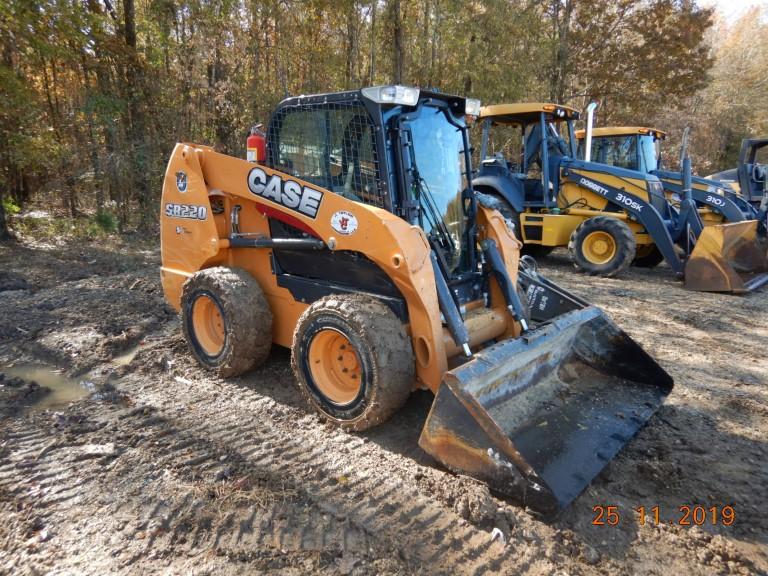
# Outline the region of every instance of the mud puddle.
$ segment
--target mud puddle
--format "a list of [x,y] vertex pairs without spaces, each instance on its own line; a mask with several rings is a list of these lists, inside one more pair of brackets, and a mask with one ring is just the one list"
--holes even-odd
[[50,392],[42,396],[31,404],[29,410],[38,411],[65,406],[70,403],[84,398],[95,390],[95,386],[86,379],[69,378],[62,371],[41,364],[23,363],[4,367],[0,365],[0,371],[13,378],[18,378],[31,382],[35,382],[42,387],[48,388]]
[[119,355],[112,358],[112,363],[118,366],[126,366],[130,364],[138,353],[140,349],[140,346],[136,346]]

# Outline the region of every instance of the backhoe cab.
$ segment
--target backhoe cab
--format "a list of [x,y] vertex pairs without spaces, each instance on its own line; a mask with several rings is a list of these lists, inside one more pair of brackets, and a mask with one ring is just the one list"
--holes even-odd
[[706,177],[719,182],[723,185],[728,185],[745,200],[758,209],[768,194],[768,138],[742,139],[737,168],[713,174]]
[[[480,169],[475,182],[475,189],[491,198],[519,233],[525,249],[543,255],[555,247],[568,246],[573,262],[578,269],[593,275],[614,276],[632,264],[651,267],[665,261],[679,277],[684,278],[686,287],[697,290],[739,292],[752,290],[768,281],[766,254],[756,243],[756,227],[740,222],[709,232],[697,247],[704,225],[691,192],[690,160],[676,207],[667,200],[661,180],[651,170],[656,154],[647,149],[644,153],[627,154],[624,163],[647,169],[643,171],[591,160],[592,138],[586,136],[584,159],[579,159],[574,124],[579,117],[578,112],[568,107],[549,103],[524,103],[488,106],[481,110],[482,139]],[[591,108],[586,130],[591,131]]]
[[466,116],[480,112],[477,101],[401,86],[382,86],[347,92],[287,98],[273,112],[266,138],[266,162],[254,163],[217,153],[207,146],[177,143],[166,172],[161,209],[162,281],[167,300],[180,311],[188,348],[201,365],[223,376],[236,376],[265,361],[273,344],[290,348],[293,369],[300,392],[322,417],[348,430],[363,430],[387,420],[417,387],[430,389],[436,396],[418,444],[446,466],[472,475],[542,513],[554,513],[577,496],[655,411],[673,386],[670,376],[600,311],[539,275],[531,262],[518,267],[520,245],[500,212],[474,192]]

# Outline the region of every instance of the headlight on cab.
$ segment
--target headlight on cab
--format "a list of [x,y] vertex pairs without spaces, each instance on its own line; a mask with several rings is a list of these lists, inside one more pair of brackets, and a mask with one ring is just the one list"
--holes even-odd
[[388,85],[386,86],[380,86],[363,88],[362,93],[365,97],[379,104],[396,104],[410,106],[415,106],[418,102],[420,91],[418,88],[398,85]]
[[467,98],[465,101],[465,115],[472,116],[476,117],[480,115],[481,103],[480,99]]

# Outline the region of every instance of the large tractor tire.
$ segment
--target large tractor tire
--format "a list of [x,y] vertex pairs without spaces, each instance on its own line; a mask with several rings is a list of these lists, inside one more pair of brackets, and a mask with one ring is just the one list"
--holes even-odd
[[655,244],[650,244],[648,245],[638,246],[636,250],[636,255],[632,263],[633,266],[644,268],[653,268],[664,261],[664,257]]
[[365,430],[389,419],[404,403],[413,389],[415,378],[415,362],[411,343],[401,322],[386,305],[372,297],[360,295],[331,295],[315,302],[301,315],[294,332],[292,350],[292,365],[300,390],[314,409],[326,419],[346,429],[357,431]]
[[197,272],[184,283],[181,299],[181,311],[184,337],[192,354],[202,366],[216,372],[220,377],[231,377],[239,375],[261,364],[269,357],[272,341],[272,314],[264,294],[256,280],[246,270],[223,267],[214,267]]
[[568,247],[575,266],[588,274],[609,277],[615,276],[630,266],[635,257],[636,251],[636,241],[633,233],[627,224],[617,218],[602,216],[598,216],[587,219],[578,226],[571,236]]

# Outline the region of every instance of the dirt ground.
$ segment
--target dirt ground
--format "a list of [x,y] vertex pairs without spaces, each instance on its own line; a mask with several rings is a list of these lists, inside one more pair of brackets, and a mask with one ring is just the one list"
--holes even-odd
[[[573,273],[564,252],[541,262],[545,274],[605,309],[617,323],[646,348],[675,379],[675,388],[661,409],[569,508],[553,521],[542,522],[512,502],[493,496],[477,481],[445,471],[419,449],[417,439],[431,401],[430,393],[418,392],[392,421],[365,434],[347,434],[325,424],[307,409],[296,390],[286,350],[276,349],[267,365],[240,378],[220,381],[198,368],[186,350],[175,313],[164,305],[159,282],[157,250],[120,244],[64,246],[0,245],[0,574],[241,574],[768,574],[768,292],[740,297],[686,292],[666,268],[633,271],[619,279],[594,279]],[[82,398],[63,404],[39,404],[47,391],[11,368],[31,362],[57,368],[84,385]],[[678,525],[683,506],[734,507],[734,524]],[[594,506],[617,506],[618,525],[593,526]],[[659,507],[661,523],[638,521],[637,506]]]

